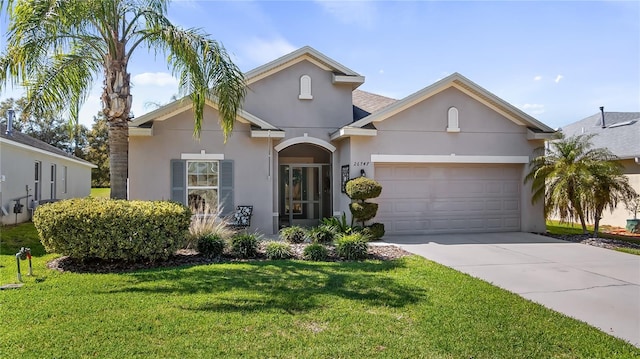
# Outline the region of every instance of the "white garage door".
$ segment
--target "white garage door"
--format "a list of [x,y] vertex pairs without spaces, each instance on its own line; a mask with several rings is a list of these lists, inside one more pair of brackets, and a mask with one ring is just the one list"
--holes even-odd
[[375,221],[384,223],[388,234],[420,234],[443,233],[520,231],[520,196],[522,165],[430,164],[377,164],[375,168],[375,178],[383,185],[382,195],[378,198],[379,208]]

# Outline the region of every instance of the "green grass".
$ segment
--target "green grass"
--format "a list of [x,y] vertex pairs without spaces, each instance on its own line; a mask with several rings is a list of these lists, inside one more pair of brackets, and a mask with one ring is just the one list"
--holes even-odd
[[91,188],[91,191],[90,196],[92,197],[105,198],[109,198],[110,196],[110,188]]
[[[50,357],[63,358],[99,357],[114,358],[156,357],[173,358],[455,358],[631,358],[640,356],[639,349],[589,326],[466,275],[416,256],[394,261],[323,263],[296,261],[255,261],[141,271],[122,274],[90,274],[62,273],[45,269],[45,262],[56,257],[52,254],[34,257],[34,277],[25,277],[25,287],[1,292],[0,356],[32,358]],[[0,258],[2,284],[15,281],[15,257],[3,252]],[[13,231],[32,232],[20,226],[2,230],[1,241],[13,246],[7,239]]]

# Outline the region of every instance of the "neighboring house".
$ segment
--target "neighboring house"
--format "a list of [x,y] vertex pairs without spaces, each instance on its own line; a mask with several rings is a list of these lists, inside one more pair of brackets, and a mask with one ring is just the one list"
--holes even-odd
[[[5,131],[7,127],[3,124],[0,129],[0,218],[3,225],[25,222],[31,218],[33,208],[43,201],[89,196],[91,187],[91,169],[97,166],[73,156],[53,146],[14,130],[9,132]],[[16,204],[22,205],[21,213],[15,213]]]
[[542,203],[532,205],[530,186],[522,184],[533,150],[541,145],[555,131],[457,73],[449,76],[399,101],[357,90],[365,78],[308,46],[245,73],[248,89],[243,109],[239,112],[232,136],[224,143],[215,102],[209,101],[205,111],[200,140],[193,138],[193,115],[188,97],[137,118],[130,123],[129,174],[129,194],[131,199],[171,199],[187,204],[220,206],[227,215],[238,205],[253,205],[252,230],[275,234],[282,226],[317,224],[321,218],[348,213],[350,200],[341,190],[345,179],[363,175],[378,180],[384,188],[377,201],[380,207],[375,221],[385,223],[387,233],[401,234],[507,231],[545,231]]
[[[607,148],[617,156],[624,167],[624,172],[633,188],[640,194],[640,112],[604,112],[604,124],[603,120],[603,113],[600,112],[581,120],[563,127],[561,131],[566,137],[583,134],[593,134],[591,141],[595,148]],[[626,219],[633,218],[633,214],[629,213],[622,203],[613,212],[605,211],[600,223],[624,228],[626,224]]]

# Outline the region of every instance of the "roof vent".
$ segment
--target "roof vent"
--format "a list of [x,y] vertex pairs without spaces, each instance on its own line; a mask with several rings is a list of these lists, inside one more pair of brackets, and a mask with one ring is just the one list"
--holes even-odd
[[605,126],[606,128],[605,119],[604,106],[601,106],[600,109],[602,116],[601,126],[604,130]]
[[638,121],[639,120],[629,120],[631,121],[626,121],[618,123],[613,124],[608,127],[609,128],[621,127],[622,126],[632,125]]
[[6,130],[6,135],[11,136],[12,136],[13,128],[13,124],[15,112],[13,109],[9,109],[8,111],[7,109],[7,114],[8,118]]

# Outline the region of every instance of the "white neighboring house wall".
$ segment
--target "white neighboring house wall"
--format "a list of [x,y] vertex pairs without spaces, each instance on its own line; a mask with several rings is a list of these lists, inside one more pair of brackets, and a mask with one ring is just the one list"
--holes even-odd
[[[91,187],[91,168],[97,168],[93,164],[74,157],[52,152],[25,144],[3,133],[0,139],[0,207],[0,222],[4,225],[19,223],[27,221],[31,219],[37,185],[39,201],[55,199],[65,199],[89,196]],[[15,199],[20,199],[19,203],[23,205],[22,212],[18,214],[14,213]],[[39,180],[36,182],[36,162],[39,162],[40,172]],[[52,166],[54,167],[52,180]]]

